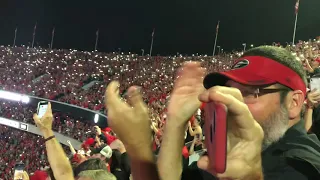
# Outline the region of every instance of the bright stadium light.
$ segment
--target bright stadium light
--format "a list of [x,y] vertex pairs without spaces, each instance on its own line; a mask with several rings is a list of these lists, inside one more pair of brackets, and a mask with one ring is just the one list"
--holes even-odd
[[99,115],[97,114],[95,114],[94,121],[96,123],[98,123],[99,119]]
[[0,90],[0,98],[14,101],[19,101],[24,103],[28,103],[30,100],[30,98],[28,96],[19,94],[6,91],[4,91]]
[[27,96],[22,96],[21,101],[22,102],[27,104],[28,102],[29,104],[30,98]]

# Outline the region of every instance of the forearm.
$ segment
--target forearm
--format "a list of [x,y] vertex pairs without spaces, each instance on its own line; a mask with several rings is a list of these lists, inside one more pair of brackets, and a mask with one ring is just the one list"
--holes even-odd
[[145,144],[139,147],[130,147],[126,146],[127,152],[130,158],[131,169],[131,173],[134,180],[160,180],[160,178],[157,169],[156,163],[152,152],[151,146],[146,146]]
[[309,108],[307,108],[304,116],[305,126],[306,131],[309,131],[311,129],[312,125],[312,121],[313,109]]
[[190,126],[189,126],[188,130],[189,128],[189,134],[192,136],[194,136],[194,132]]
[[158,158],[158,165],[160,176],[162,180],[175,180],[180,179],[180,178],[182,171],[182,154],[181,154],[183,146],[184,140],[184,135],[185,127],[182,126],[180,127],[170,123],[171,122],[175,120],[169,120],[167,124],[166,125],[161,145],[160,154]]
[[[310,65],[308,62],[306,64],[308,72],[311,73],[315,72],[314,71],[314,70]],[[306,61],[307,61],[307,60],[306,59]]]
[[[53,171],[54,175],[57,180],[73,180],[73,173],[71,165],[63,149],[59,143],[55,138],[52,139],[45,142],[48,158],[48,160]],[[43,135],[45,139],[49,137],[54,135],[53,131],[51,130],[47,130],[49,131],[43,132]]]
[[71,150],[72,155],[76,154],[76,152],[74,148],[70,142],[69,146],[70,152]]

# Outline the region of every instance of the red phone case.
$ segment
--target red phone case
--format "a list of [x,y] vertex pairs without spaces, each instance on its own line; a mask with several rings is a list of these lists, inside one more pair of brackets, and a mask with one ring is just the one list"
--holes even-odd
[[212,102],[205,105],[205,138],[206,144],[209,160],[209,167],[208,171],[214,175],[218,173],[224,173],[226,169],[227,147],[227,109],[225,105]]

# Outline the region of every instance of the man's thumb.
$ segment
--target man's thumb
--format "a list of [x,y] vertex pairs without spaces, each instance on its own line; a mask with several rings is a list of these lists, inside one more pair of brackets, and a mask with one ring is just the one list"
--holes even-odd
[[40,123],[40,119],[36,113],[35,115],[34,113],[33,118],[36,124],[39,124]]

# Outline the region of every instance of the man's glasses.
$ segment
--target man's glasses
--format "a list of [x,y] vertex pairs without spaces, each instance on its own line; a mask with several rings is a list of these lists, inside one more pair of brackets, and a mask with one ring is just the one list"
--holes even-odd
[[281,88],[283,89],[266,89],[258,88],[256,89],[248,89],[244,90],[239,89],[241,92],[244,99],[244,102],[247,104],[253,104],[257,102],[260,95],[261,96],[262,96],[266,94],[274,93],[284,91],[289,91],[289,89]]

